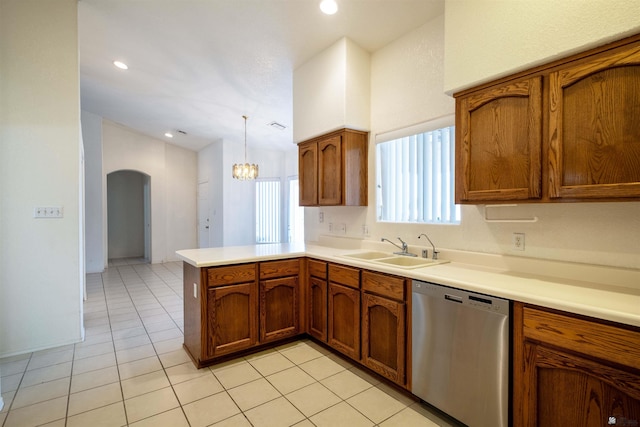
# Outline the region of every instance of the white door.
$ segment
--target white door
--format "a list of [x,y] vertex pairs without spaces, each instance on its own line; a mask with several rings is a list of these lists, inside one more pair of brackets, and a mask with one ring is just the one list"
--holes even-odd
[[205,248],[210,247],[210,209],[208,195],[208,190],[209,184],[207,180],[198,184],[198,197],[197,201],[198,207],[198,218],[197,222],[198,232],[198,248]]

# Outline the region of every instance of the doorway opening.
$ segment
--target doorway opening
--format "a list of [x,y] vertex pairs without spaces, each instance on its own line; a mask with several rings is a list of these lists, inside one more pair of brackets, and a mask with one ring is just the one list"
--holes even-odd
[[107,174],[107,220],[108,262],[108,266],[132,264],[149,263],[151,259],[151,221],[150,176],[140,172],[129,170],[121,170]]

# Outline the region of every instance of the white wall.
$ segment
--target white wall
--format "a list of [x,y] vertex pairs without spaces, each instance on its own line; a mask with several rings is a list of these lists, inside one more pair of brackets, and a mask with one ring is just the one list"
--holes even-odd
[[[483,220],[483,206],[462,206],[462,224],[457,226],[394,224],[375,222],[375,135],[453,113],[454,100],[443,94],[444,17],[439,17],[374,53],[371,60],[372,135],[369,150],[369,207],[305,208],[305,236],[308,241],[322,240],[325,236],[336,236],[329,233],[328,223],[346,223],[348,241],[367,239],[379,241],[382,236],[393,239],[399,235],[411,245],[426,245],[416,237],[425,231],[438,247],[492,253],[637,268],[640,262],[640,202],[541,204],[524,205],[513,208],[503,208],[490,214],[517,218],[538,216],[539,221],[535,223],[488,223]],[[512,251],[511,242],[513,232],[525,232],[525,252]],[[361,231],[364,224],[369,226],[370,236],[363,236]],[[324,222],[320,223],[317,216],[321,210],[324,214]],[[494,2],[494,9],[504,3]]]
[[224,222],[223,199],[223,178],[222,174],[223,170],[222,165],[223,141],[219,140],[207,146],[198,152],[197,156],[198,166],[198,183],[208,182],[208,194],[206,198],[209,204],[210,219],[209,224],[209,247],[220,247],[224,245]]
[[[198,152],[198,182],[209,182],[209,201],[211,210],[210,225],[210,247],[249,245],[255,244],[255,181],[240,181],[232,178],[232,164],[244,161],[244,145],[233,141],[218,140]],[[286,176],[297,175],[297,153],[296,146],[292,144],[291,150],[287,152],[247,148],[247,162],[259,164],[259,178],[281,178],[283,187],[286,185]]]
[[[81,243],[80,228],[80,125],[77,29],[77,0],[54,0],[45,2],[34,0],[2,0],[0,7],[0,243],[0,357],[78,342],[82,335],[82,283],[80,260]],[[65,216],[60,219],[33,219],[34,206],[63,206]]]
[[445,0],[445,89],[450,93],[518,71],[622,38],[640,31],[640,2],[636,0],[607,0],[573,1],[542,0],[528,1],[463,0]]
[[106,207],[106,175],[117,170],[132,170],[141,172],[150,176],[151,194],[151,263],[157,263],[176,260],[175,250],[196,247],[196,210],[197,160],[196,153],[141,134],[120,125],[103,120],[103,201]]
[[359,130],[368,130],[370,126],[369,119],[370,95],[369,91],[370,81],[370,55],[348,38],[342,38],[294,71],[293,86],[293,138],[295,143],[338,129],[346,127]]
[[105,266],[104,261],[106,257],[104,253],[103,242],[105,238],[105,228],[103,224],[102,177],[102,117],[82,110],[81,115],[82,132],[85,160],[85,249],[86,269],[87,273],[103,272]]

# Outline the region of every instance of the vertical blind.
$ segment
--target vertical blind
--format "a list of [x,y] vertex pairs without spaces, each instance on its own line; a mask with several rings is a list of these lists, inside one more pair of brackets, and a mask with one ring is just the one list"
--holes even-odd
[[266,178],[256,180],[256,243],[276,243],[281,241],[281,234],[280,230],[281,218],[280,182],[279,178]]
[[452,126],[377,144],[377,211],[379,221],[456,224],[460,223],[460,207],[455,205],[454,190],[454,176],[455,164],[454,127]]

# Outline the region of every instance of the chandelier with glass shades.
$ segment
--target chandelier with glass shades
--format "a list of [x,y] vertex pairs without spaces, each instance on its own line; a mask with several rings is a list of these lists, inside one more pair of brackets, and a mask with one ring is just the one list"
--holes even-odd
[[232,175],[234,179],[245,180],[250,180],[258,178],[258,165],[254,164],[249,164],[247,161],[247,149],[246,126],[247,116],[241,116],[244,118],[244,122],[245,136],[244,135],[245,162],[244,164],[240,163],[233,165]]

